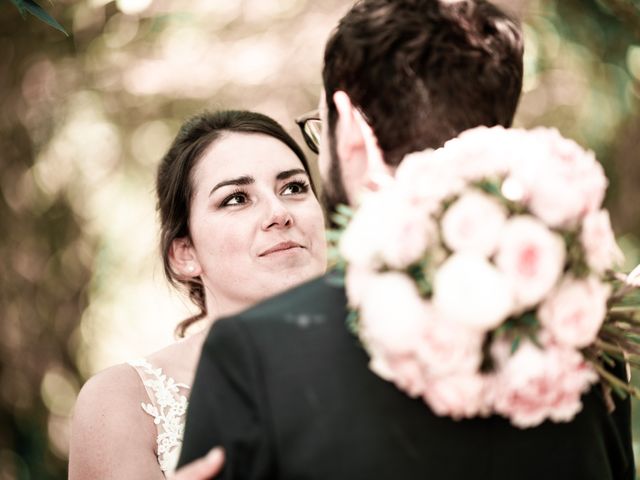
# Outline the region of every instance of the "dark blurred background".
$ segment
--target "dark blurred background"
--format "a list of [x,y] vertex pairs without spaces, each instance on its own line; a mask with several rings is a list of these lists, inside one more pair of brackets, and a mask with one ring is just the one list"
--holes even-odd
[[[205,108],[248,108],[276,117],[300,141],[291,118],[316,106],[321,80],[321,59],[324,42],[337,20],[352,2],[344,0],[180,0],[58,0],[41,4],[69,33],[68,37],[33,16],[22,17],[10,0],[0,0],[0,479],[65,479],[70,417],[77,392],[88,376],[105,367],[150,352],[171,341],[173,328],[189,307],[166,287],[157,255],[157,226],[154,208],[153,183],[156,164],[184,118]],[[629,271],[640,259],[640,2],[634,0],[504,0],[500,3],[522,19],[526,35],[525,86],[516,126],[552,126],[596,152],[611,181],[606,201]]]

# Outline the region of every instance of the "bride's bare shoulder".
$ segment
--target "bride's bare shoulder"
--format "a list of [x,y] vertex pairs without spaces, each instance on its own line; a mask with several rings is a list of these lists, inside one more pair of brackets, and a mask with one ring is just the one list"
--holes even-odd
[[[79,393],[74,414],[74,418],[83,414],[117,409],[120,414],[137,413],[140,407],[140,403],[146,396],[144,385],[133,367],[127,364],[120,364],[108,368],[91,377],[84,385]],[[96,419],[91,414],[91,423],[96,423]]]
[[[148,401],[146,392],[141,380],[134,368],[126,363],[108,368],[89,379],[82,388],[77,399],[72,422],[70,453],[70,478],[89,478],[89,474],[107,478],[124,472],[131,473],[146,463],[154,470],[158,467],[154,452],[156,434],[154,424],[141,409],[141,402]],[[132,457],[132,453],[136,454],[138,465],[126,466],[127,459]],[[74,471],[79,475],[72,475]]]

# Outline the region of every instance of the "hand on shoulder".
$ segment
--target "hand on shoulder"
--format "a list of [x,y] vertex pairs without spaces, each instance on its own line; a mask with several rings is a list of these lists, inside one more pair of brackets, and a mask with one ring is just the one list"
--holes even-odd
[[188,464],[181,468],[172,476],[168,477],[168,480],[206,480],[211,478],[220,472],[224,463],[224,452],[222,448],[213,448],[207,455]]

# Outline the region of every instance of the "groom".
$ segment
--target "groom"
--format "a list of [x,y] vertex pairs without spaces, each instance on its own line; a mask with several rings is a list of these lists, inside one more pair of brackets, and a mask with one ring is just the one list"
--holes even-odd
[[[599,386],[583,397],[583,410],[569,423],[549,423],[519,431],[500,417],[457,421],[434,415],[422,400],[412,398],[369,371],[367,354],[344,324],[348,313],[344,289],[331,272],[325,276],[279,296],[235,317],[217,321],[205,342],[190,401],[181,464],[201,456],[216,444],[225,448],[226,464],[219,478],[240,479],[470,479],[592,479],[634,479],[628,401],[617,401],[616,410],[610,415]],[[319,161],[330,203],[357,203],[359,193],[386,182],[407,153],[439,146],[466,129],[480,125],[510,125],[519,97],[522,79],[522,42],[520,29],[493,5],[480,0],[361,0],[345,15],[326,45],[323,79],[325,88],[320,107],[322,130]]]

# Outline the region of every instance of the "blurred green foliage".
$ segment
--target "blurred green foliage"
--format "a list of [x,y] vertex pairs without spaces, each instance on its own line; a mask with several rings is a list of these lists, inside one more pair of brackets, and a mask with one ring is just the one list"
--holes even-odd
[[[69,421],[75,395],[85,378],[103,365],[125,358],[124,337],[108,336],[112,329],[142,344],[155,321],[154,299],[140,294],[135,285],[152,276],[156,254],[152,194],[154,167],[183,118],[204,108],[234,107],[255,109],[274,116],[294,133],[293,116],[315,107],[319,90],[322,46],[329,32],[350,0],[241,0],[225,2],[162,2],[151,0],[59,0],[48,10],[73,34],[66,38],[42,22],[24,22],[16,8],[0,8],[0,262],[0,479],[65,479]],[[640,163],[637,156],[640,151],[640,3],[636,0],[503,0],[503,4],[523,18],[526,35],[526,88],[515,124],[522,126],[552,126],[596,152],[612,182],[606,201],[621,244],[627,255],[627,271],[640,261]],[[640,440],[640,421],[634,421],[635,438]]]

